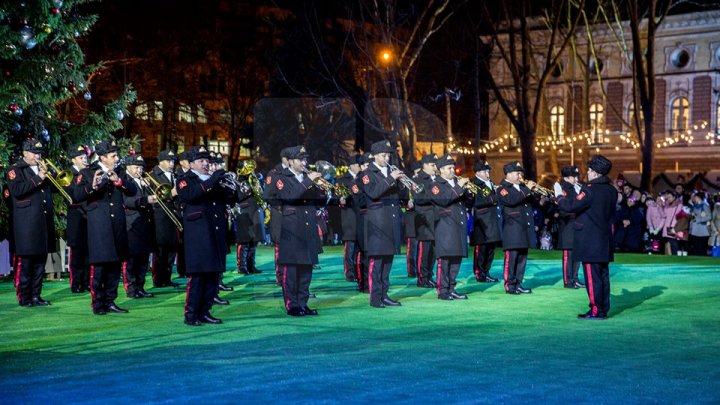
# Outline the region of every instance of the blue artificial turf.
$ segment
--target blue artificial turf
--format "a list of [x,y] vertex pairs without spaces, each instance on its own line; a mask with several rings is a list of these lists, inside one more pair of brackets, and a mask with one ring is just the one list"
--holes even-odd
[[[284,314],[279,286],[275,286],[271,249],[260,247],[258,259],[263,274],[248,276],[227,272],[224,280],[236,290],[221,295],[232,302],[228,307],[214,307],[213,314],[226,322],[222,325],[186,326],[182,323],[184,289],[149,288],[156,298],[117,301],[131,313],[123,315],[92,316],[88,295],[70,294],[67,281],[46,282],[44,296],[54,304],[46,308],[19,308],[11,281],[0,283],[0,397],[3,403],[199,403],[315,403],[319,402],[462,403],[719,403],[718,382],[720,375],[720,261],[710,258],[619,255],[617,263],[611,265],[612,292],[610,319],[603,321],[577,321],[576,314],[588,310],[585,290],[562,289],[559,252],[531,251],[524,286],[535,289],[532,295],[506,296],[500,284],[478,284],[472,276],[470,259],[463,260],[458,291],[470,293],[469,301],[438,301],[434,290],[416,288],[414,280],[406,278],[404,256],[396,256],[392,274],[391,296],[402,301],[403,307],[376,309],[342,277],[342,248],[326,248],[310,289],[318,296],[310,302],[321,316],[293,318]],[[497,256],[491,275],[501,276],[502,257]],[[235,256],[228,256],[230,270]]]

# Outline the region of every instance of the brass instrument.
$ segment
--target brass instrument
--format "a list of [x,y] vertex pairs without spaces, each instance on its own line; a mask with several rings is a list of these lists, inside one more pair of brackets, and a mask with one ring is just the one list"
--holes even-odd
[[[424,185],[417,183],[404,173],[402,173],[398,179],[401,184],[409,190],[418,193],[422,193],[424,190]],[[388,165],[389,171],[394,171],[399,170],[396,165]]]
[[[62,171],[57,168],[51,161],[44,159],[39,159],[38,164],[40,169],[46,172],[46,177],[55,187],[62,196],[71,204],[74,204],[71,196],[63,189],[72,183],[73,176],[71,172],[66,170]],[[54,170],[55,175],[53,176],[48,169]]]
[[350,197],[351,193],[349,189],[343,185],[338,183],[334,184],[325,178],[326,177],[336,178],[337,170],[330,162],[320,160],[313,164],[308,165],[308,169],[319,172],[322,175],[313,180],[313,183],[328,194],[334,193],[337,197],[344,198]]
[[141,182],[157,200],[157,203],[180,232],[183,232],[183,227],[181,222],[174,213],[163,201],[163,194],[167,193],[167,199],[170,199],[172,187],[168,184],[161,184],[146,173],[143,173],[142,181]]
[[159,199],[167,201],[172,198],[172,185],[168,184],[161,184],[147,173],[143,172],[143,177],[151,183],[154,188],[154,193]]
[[[544,187],[536,183],[531,189],[530,187],[530,191],[538,196],[542,197],[546,197],[551,199],[554,198],[554,191]],[[520,179],[520,184],[527,185],[527,181],[524,179]]]
[[231,172],[226,172],[223,177],[218,183],[219,186],[234,192],[240,189],[242,193],[246,193],[250,190],[250,186],[245,182],[239,181],[237,173]]
[[262,195],[262,188],[259,180],[255,172],[256,166],[256,162],[251,159],[245,161],[242,168],[237,170],[237,176],[246,176],[248,180],[249,191],[250,191],[259,207],[263,209],[267,208],[267,203],[263,200]]
[[456,176],[455,174],[455,180],[466,179],[468,180],[463,187],[464,190],[468,192],[474,196],[478,194],[479,191],[483,197],[487,197],[489,194],[488,190],[484,188],[481,188],[475,184],[469,179],[464,177]]

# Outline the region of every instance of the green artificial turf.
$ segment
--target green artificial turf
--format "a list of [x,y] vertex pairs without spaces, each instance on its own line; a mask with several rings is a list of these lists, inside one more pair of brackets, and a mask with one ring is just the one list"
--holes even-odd
[[[531,251],[524,286],[533,288],[533,294],[514,296],[504,294],[501,283],[479,285],[472,276],[470,260],[464,259],[457,290],[470,294],[469,301],[439,302],[433,290],[415,288],[415,281],[406,277],[404,256],[396,256],[391,279],[391,297],[401,300],[403,307],[376,309],[342,277],[342,247],[326,248],[310,288],[318,297],[309,301],[321,316],[296,318],[284,314],[280,290],[274,283],[271,248],[258,248],[258,264],[264,273],[245,277],[228,271],[224,278],[236,291],[220,294],[232,304],[214,308],[213,314],[226,322],[222,325],[184,326],[183,317],[184,289],[148,289],[156,298],[133,300],[118,298],[118,304],[131,310],[125,315],[92,316],[88,294],[70,294],[68,281],[46,281],[43,296],[54,304],[49,307],[19,308],[11,280],[0,283],[0,397],[3,403],[158,403],[164,402],[223,403],[409,402],[496,403],[719,403],[720,363],[720,261],[710,258],[619,255],[611,270],[612,293],[610,319],[603,321],[581,321],[575,315],[588,310],[585,290],[562,289],[559,252]],[[499,251],[491,274],[501,278],[502,258]],[[234,256],[228,256],[228,269],[234,269]]]

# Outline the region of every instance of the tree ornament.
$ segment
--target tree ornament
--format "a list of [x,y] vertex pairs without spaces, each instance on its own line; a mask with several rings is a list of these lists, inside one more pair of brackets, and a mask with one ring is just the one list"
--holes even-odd
[[15,124],[14,122],[13,128],[12,128],[14,132],[20,132],[20,131],[22,128],[20,124],[16,122]]
[[68,60],[66,63],[69,68],[73,68],[74,66],[74,62],[72,60]]
[[83,96],[85,100],[90,101],[92,98],[92,94],[88,91],[89,92],[85,92]]
[[56,16],[57,16],[60,12],[59,8],[56,7],[51,9],[51,13]]
[[45,128],[44,128],[41,130],[41,134],[44,141],[47,142],[50,140],[49,131]]
[[53,3],[57,8],[61,8],[63,5],[63,1],[61,0],[53,0]]
[[123,120],[124,118],[124,114],[122,110],[117,110],[116,114],[116,118],[119,120]]
[[11,112],[15,113],[18,109],[19,108],[17,104],[11,104],[8,108]]
[[135,155],[135,151],[134,149],[130,149],[129,152],[130,155]]
[[4,75],[8,78],[12,76],[12,71],[11,73],[8,69],[8,71],[5,71]]
[[77,88],[73,81],[69,81],[68,85],[68,89],[71,93],[75,93],[77,90]]
[[27,25],[22,25],[24,26],[20,29],[21,37],[21,43],[28,49],[34,48],[37,43],[34,37],[34,33],[31,27]]
[[23,113],[23,109],[18,107],[14,112],[17,116],[21,116]]
[[46,34],[50,34],[52,31],[52,29],[50,25],[48,24],[43,24],[42,27],[43,30]]
[[84,82],[80,82],[79,84],[78,82],[78,87],[81,89],[85,89],[85,84]]

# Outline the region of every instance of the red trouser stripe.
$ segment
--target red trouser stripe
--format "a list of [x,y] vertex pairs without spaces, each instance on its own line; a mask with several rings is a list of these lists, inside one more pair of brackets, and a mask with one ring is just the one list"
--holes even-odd
[[90,290],[92,299],[91,302],[91,307],[96,298],[95,285],[94,281],[95,275],[95,267],[94,265],[90,265]]
[[477,279],[479,276],[479,272],[480,270],[478,261],[479,257],[478,258],[479,252],[479,245],[476,245],[474,252],[474,273]]
[[421,272],[422,266],[423,245],[423,241],[419,241],[418,244],[418,256],[416,270],[417,268],[417,273],[418,283],[423,283],[424,281],[422,277],[422,270]]
[[344,242],[343,259],[343,272],[346,276],[348,274],[347,263],[346,257],[347,259],[348,241]]
[[16,256],[17,262],[16,260],[15,273],[15,282],[16,294],[18,301],[18,302],[22,302],[22,298],[21,293],[19,290],[20,280],[20,274],[22,265],[22,261],[20,257]]
[[411,238],[408,238],[407,241],[406,254],[407,272],[410,277],[412,275],[411,266],[412,261],[411,252]]
[[509,273],[509,269],[510,251],[506,249],[505,253],[504,272],[504,277],[505,291],[509,291],[508,279]]
[[443,259],[439,257],[437,264],[437,281],[436,286],[437,284],[437,292],[439,296],[441,294],[440,293],[442,285],[442,267]]
[[374,258],[370,258],[369,264],[368,275],[369,288],[370,296],[370,301],[372,304],[372,284],[373,280],[372,273],[374,265]]
[[73,255],[73,248],[71,247],[69,248],[68,263],[68,268],[70,279],[70,285],[72,289],[74,277],[74,270],[75,270],[72,265],[73,261],[72,259]]
[[283,266],[283,288],[285,303],[286,310],[290,310],[290,306],[289,308],[290,302],[289,298],[290,292],[288,291],[287,280],[287,265]]
[[568,257],[568,250],[566,249],[564,250],[563,251],[563,265],[562,263],[563,278],[564,284],[567,285],[568,283],[568,265],[567,261]]
[[187,314],[188,310],[189,297],[190,293],[191,285],[193,280],[193,276],[189,276],[186,288],[186,297],[184,310],[184,314]]
[[587,263],[585,265],[586,276],[586,280],[589,298],[591,307],[592,315],[597,315],[598,308],[595,302],[593,278],[591,272],[591,264]]
[[122,262],[122,267],[123,283],[126,294],[128,293],[128,288],[127,269],[127,261],[123,261],[125,262]]

